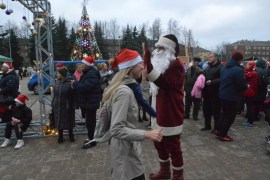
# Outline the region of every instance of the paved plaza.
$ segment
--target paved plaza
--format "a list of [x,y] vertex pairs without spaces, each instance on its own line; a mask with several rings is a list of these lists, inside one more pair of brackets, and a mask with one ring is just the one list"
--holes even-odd
[[[270,133],[270,129],[268,125],[262,118],[253,128],[245,128],[240,125],[244,121],[244,117],[238,116],[229,133],[234,138],[234,142],[219,142],[210,131],[205,132],[199,131],[203,126],[203,118],[201,112],[198,121],[190,119],[185,120],[184,125],[183,133],[181,138],[184,161],[184,175],[186,180],[270,180],[270,153],[267,152],[264,137]],[[55,179],[76,180],[97,180],[110,179],[111,166],[110,165],[109,146],[106,144],[101,144],[91,149],[81,149],[82,143],[86,136],[77,134],[75,143],[70,143],[66,135],[64,144],[57,144],[57,136],[48,136],[41,138],[25,137],[25,145],[22,149],[16,150],[14,148],[16,142],[14,139],[11,146],[0,150],[0,179],[3,180],[51,180]],[[143,158],[147,178],[149,173],[155,171],[159,168],[157,155],[152,142],[147,140],[142,143],[143,147]],[[21,83],[24,92],[32,99],[36,96],[26,90],[27,77]],[[38,113],[38,107],[33,107],[36,118]],[[139,127],[143,128],[149,122],[142,122]]]

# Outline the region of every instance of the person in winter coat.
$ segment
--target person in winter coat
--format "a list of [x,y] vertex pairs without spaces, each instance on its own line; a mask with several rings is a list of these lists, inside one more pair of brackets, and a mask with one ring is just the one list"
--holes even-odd
[[137,51],[127,49],[123,49],[116,56],[113,63],[113,67],[118,66],[119,72],[115,75],[110,84],[106,89],[103,95],[103,102],[110,102],[111,106],[111,118],[110,135],[111,133],[110,148],[111,164],[113,168],[112,175],[112,180],[133,180],[131,179],[141,180],[145,180],[143,162],[141,154],[142,152],[140,144],[140,141],[147,139],[160,142],[162,139],[162,129],[148,131],[137,129],[138,121],[138,106],[133,91],[127,86],[130,84],[137,83],[136,80],[140,78],[143,68],[143,64],[142,59]]
[[187,74],[185,78],[184,84],[185,96],[185,119],[189,119],[191,106],[192,106],[192,102],[194,104],[193,111],[193,118],[194,120],[198,120],[198,114],[200,107],[200,101],[196,101],[199,99],[196,99],[192,98],[191,93],[193,87],[198,77],[201,73],[203,71],[199,66],[200,61],[201,63],[201,59],[198,57],[194,57],[192,66],[187,70]]
[[[191,96],[193,100],[193,102],[194,102],[198,103],[199,107],[202,99],[202,91],[205,85],[205,78],[203,70],[202,72],[201,70],[200,74],[197,79],[195,83],[191,92]],[[193,119],[195,120],[199,120],[198,119],[194,117]]]
[[157,151],[160,165],[159,171],[155,173],[150,173],[149,179],[171,179],[171,171],[170,167],[172,163],[173,175],[173,180],[184,180],[183,169],[183,159],[181,147],[180,136],[183,127],[184,117],[184,106],[183,102],[184,94],[184,68],[182,62],[177,57],[179,54],[179,46],[177,38],[171,33],[160,38],[155,45],[156,49],[152,52],[154,56],[151,56],[151,52],[148,50],[145,52],[144,63],[147,68],[148,73],[147,78],[151,81],[152,105],[156,110],[157,114],[157,118],[152,120],[152,125],[153,129],[158,128],[163,128],[163,138],[161,142],[155,142],[154,144]]
[[24,146],[23,136],[23,132],[25,132],[29,126],[30,123],[32,119],[32,113],[31,109],[26,106],[25,101],[29,99],[24,95],[20,95],[16,97],[14,101],[15,103],[11,106],[10,106],[8,111],[10,111],[11,117],[11,121],[10,121],[6,123],[5,134],[5,139],[1,146],[0,147],[3,148],[4,148],[11,144],[11,140],[10,140],[12,132],[12,129],[14,129],[16,134],[17,142],[16,146],[13,148],[17,149],[22,148],[20,147]]
[[[79,81],[81,76],[82,76],[82,73],[83,65],[79,63],[77,64],[76,65],[76,69],[73,75],[72,79],[77,80],[75,81]],[[78,95],[75,95],[75,108],[77,109],[79,108],[78,99]],[[80,107],[81,111],[81,114],[82,118],[85,118],[85,110],[81,108]]]
[[74,126],[75,128],[75,95],[74,91],[71,86],[71,81],[69,77],[67,77],[68,75],[68,69],[64,66],[59,68],[58,67],[57,80],[54,89],[54,96],[52,102],[53,115],[55,123],[55,127],[58,131],[58,143],[63,143],[63,130],[68,130],[69,134],[69,138],[70,142],[74,142],[75,141],[73,131]]
[[237,102],[240,100],[241,96],[242,93],[247,89],[247,85],[244,77],[244,73],[242,68],[240,66],[240,62],[242,61],[243,57],[242,53],[241,53],[237,51],[233,53],[231,59],[223,66],[221,70],[220,81],[219,96],[221,103],[222,114],[221,119],[220,125],[217,130],[218,131],[213,132],[218,136],[220,141],[225,141],[229,142],[234,140],[229,135],[228,137],[228,132],[235,119],[237,111],[237,106],[238,106]]
[[256,117],[254,113],[255,109],[255,99],[258,92],[258,74],[256,70],[255,69],[255,62],[251,61],[250,60],[247,64],[247,66],[244,70],[244,74],[248,88],[244,93],[245,100],[247,108],[247,121],[243,122],[242,125],[246,127],[253,127],[254,124],[252,123],[255,121]]
[[259,121],[259,112],[263,109],[265,98],[266,100],[267,91],[267,87],[269,84],[270,83],[269,78],[269,74],[267,68],[267,62],[261,59],[258,59],[256,62],[256,70],[258,74],[258,90],[257,95],[255,99],[255,107],[254,114],[256,122],[258,119]]
[[202,131],[211,130],[211,121],[213,115],[214,123],[214,127],[212,131],[213,132],[216,130],[220,120],[221,112],[221,107],[219,97],[220,76],[221,67],[223,66],[218,58],[218,55],[214,53],[210,53],[208,57],[208,65],[204,71],[205,79],[206,83],[204,88],[202,92],[203,100],[203,109],[204,121],[205,119],[204,127],[200,130]]
[[0,111],[2,118],[2,122],[6,122],[10,121],[10,115],[7,110],[7,107],[13,103],[14,99],[18,96],[19,92],[19,79],[16,73],[12,64],[13,63],[8,62],[4,62],[2,65],[1,70],[3,74],[3,75],[0,80]]
[[100,96],[101,88],[101,77],[99,72],[94,66],[95,59],[91,56],[86,57],[82,61],[83,71],[82,69],[83,74],[80,79],[81,80],[77,81],[72,80],[72,86],[75,90],[78,95],[78,100],[80,108],[81,108],[85,109],[86,113],[86,126],[88,133],[88,139],[85,140],[82,147],[84,149],[90,148],[96,145],[95,141],[91,143],[91,142],[94,138],[94,134],[96,125],[96,114],[97,110],[100,106],[101,94]]

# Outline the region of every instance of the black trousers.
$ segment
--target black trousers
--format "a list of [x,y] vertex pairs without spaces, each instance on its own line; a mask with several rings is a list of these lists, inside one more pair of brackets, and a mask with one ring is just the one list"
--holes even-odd
[[221,100],[221,104],[222,112],[221,120],[219,130],[220,133],[223,137],[228,135],[228,132],[235,119],[237,111],[237,105],[238,105],[236,101]]
[[255,102],[255,98],[246,97],[245,100],[246,100],[247,112],[247,118],[249,123],[253,124],[253,122],[257,120],[257,116],[255,114],[255,110],[256,106]]
[[143,174],[137,177],[132,179],[133,180],[145,180],[145,175]]
[[14,128],[17,140],[18,139],[22,139],[23,135],[23,133],[20,129],[19,127],[23,124],[18,123],[20,124],[18,124],[12,125],[11,122],[7,122],[6,124],[5,133],[5,138],[10,139],[11,137],[13,127]]
[[211,119],[213,115],[214,121],[214,129],[218,130],[218,126],[220,122],[221,110],[220,100],[218,98],[216,99],[209,99],[205,98],[204,100],[203,98],[203,112],[205,120],[205,128],[211,128]]
[[189,118],[190,112],[190,111],[192,103],[193,103],[194,107],[193,108],[193,118],[197,118],[198,117],[198,113],[200,108],[201,99],[192,97],[191,94],[191,92],[187,92],[185,96],[185,116],[188,116]]
[[88,110],[84,111],[86,112],[86,127],[88,132],[88,136],[89,140],[92,140],[94,138],[94,134],[96,125],[96,111],[98,110]]

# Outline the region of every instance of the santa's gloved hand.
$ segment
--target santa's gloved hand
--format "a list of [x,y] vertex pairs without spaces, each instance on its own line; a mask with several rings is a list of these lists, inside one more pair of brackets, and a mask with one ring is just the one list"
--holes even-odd
[[146,66],[147,70],[148,74],[149,73],[153,70],[153,66],[151,62],[151,53],[149,49],[146,49],[144,57],[144,65]]

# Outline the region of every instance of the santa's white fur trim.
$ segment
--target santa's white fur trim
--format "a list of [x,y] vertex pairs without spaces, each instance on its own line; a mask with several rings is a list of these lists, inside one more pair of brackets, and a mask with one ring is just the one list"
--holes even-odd
[[180,167],[176,167],[172,166],[173,170],[182,170],[184,167],[184,165]]
[[155,69],[153,69],[147,76],[147,77],[151,82],[155,82],[153,81],[157,80],[161,73],[157,70]]
[[82,60],[82,64],[83,63],[89,66],[93,66],[95,64],[87,62],[86,60]]
[[17,98],[13,101],[15,101],[22,105],[23,104],[25,103],[23,103],[19,100]]
[[164,136],[170,136],[177,135],[181,134],[183,127],[183,125],[181,125],[173,127],[165,127],[159,126],[157,123],[153,125],[155,126],[151,128],[156,129],[160,129],[161,127],[163,135]]
[[159,158],[159,162],[169,162],[170,160],[170,158],[169,158],[165,160],[163,160]]
[[161,46],[162,47],[170,49],[174,54],[175,52],[176,43],[169,39],[164,37],[161,37],[155,45],[155,47]]
[[142,60],[141,56],[137,56],[137,57],[133,59],[126,62],[120,63],[118,66],[120,70],[123,69],[131,67],[141,62],[142,62]]
[[3,66],[9,68],[11,67],[6,63],[3,63],[2,67]]

